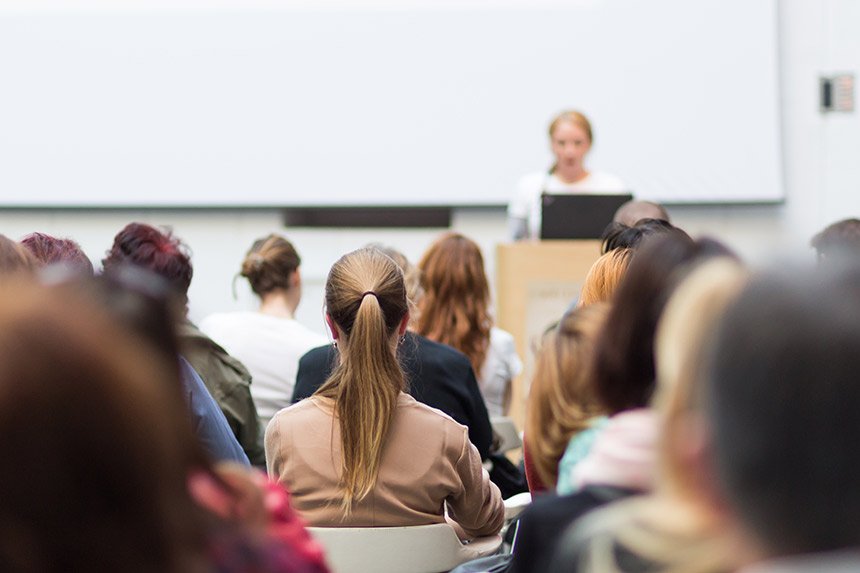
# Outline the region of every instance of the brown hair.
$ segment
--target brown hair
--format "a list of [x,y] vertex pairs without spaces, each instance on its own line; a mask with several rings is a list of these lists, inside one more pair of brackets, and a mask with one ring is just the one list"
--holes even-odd
[[490,296],[481,250],[475,242],[458,233],[447,233],[433,243],[425,253],[418,265],[422,273],[421,280],[425,290],[425,295],[420,306],[421,312],[417,329],[418,333],[438,342],[449,345],[464,353],[469,359],[476,374],[479,374],[487,353],[492,322],[489,312]]
[[267,293],[280,289],[289,290],[291,286],[290,279],[301,264],[301,260],[294,246],[285,238],[276,234],[271,234],[255,241],[243,260],[240,275],[248,280],[254,293],[261,297]]
[[569,122],[579,127],[585,131],[589,141],[589,143],[593,143],[593,133],[591,123],[583,113],[575,110],[567,110],[560,113],[552,119],[548,129],[548,134],[551,139],[557,127],[564,122]]
[[577,306],[583,306],[599,302],[606,302],[610,301],[629,265],[632,257],[632,249],[626,248],[619,248],[611,251],[603,255],[593,264],[585,278]]
[[78,570],[118,570],[144,573],[192,571],[200,562],[203,527],[185,484],[188,468],[184,437],[190,430],[178,392],[171,392],[163,381],[172,375],[148,347],[121,330],[99,309],[73,293],[28,283],[8,282],[0,285],[0,431],[4,437],[0,449],[8,463],[0,465],[0,489],[5,493],[0,522],[0,569],[20,571]]
[[588,420],[603,413],[596,400],[591,385],[591,363],[595,338],[608,313],[608,305],[599,303],[567,312],[556,327],[544,336],[539,354],[536,361],[535,372],[530,391],[525,426],[525,437],[530,455],[542,482],[548,486],[555,486],[558,475],[558,463],[572,436],[588,427]]
[[342,505],[345,514],[350,513],[353,502],[363,500],[375,486],[385,441],[395,411],[398,395],[404,388],[404,376],[395,355],[397,329],[407,313],[407,302],[402,272],[393,260],[376,249],[366,248],[344,255],[332,267],[328,276],[325,289],[326,311],[337,330],[337,340],[342,360],[316,394],[333,399],[341,436],[342,462],[341,484],[343,496]]

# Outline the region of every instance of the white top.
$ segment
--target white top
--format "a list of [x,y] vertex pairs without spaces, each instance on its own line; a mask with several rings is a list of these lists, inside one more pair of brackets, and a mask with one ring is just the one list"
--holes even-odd
[[512,379],[522,371],[522,363],[517,354],[513,336],[506,331],[493,327],[490,333],[490,341],[488,351],[478,379],[479,387],[485,402],[490,417],[499,416],[504,416],[504,398],[506,390]]
[[574,183],[566,183],[559,179],[556,175],[545,172],[537,172],[523,177],[519,182],[516,196],[508,206],[508,215],[512,234],[520,221],[527,220],[528,236],[534,238],[539,237],[541,221],[541,194],[545,192],[555,194],[573,193],[592,194],[616,194],[629,192],[628,186],[619,178],[610,174],[599,172],[591,172],[583,179]]
[[205,318],[200,324],[200,329],[246,366],[252,375],[251,394],[261,421],[261,425],[264,429],[273,415],[290,404],[296,379],[299,359],[310,349],[325,345],[329,342],[325,337],[305,327],[296,320],[254,312],[217,313]]

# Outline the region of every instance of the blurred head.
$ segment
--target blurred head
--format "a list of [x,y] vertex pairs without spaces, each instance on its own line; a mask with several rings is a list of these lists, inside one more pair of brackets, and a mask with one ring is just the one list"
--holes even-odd
[[395,354],[398,337],[404,333],[408,319],[408,308],[402,271],[393,260],[375,248],[366,248],[343,255],[332,267],[325,284],[326,318],[340,353],[341,362],[316,394],[334,399],[341,434],[342,462],[342,509],[348,513],[354,501],[360,501],[369,494],[376,482],[383,448],[399,394],[404,388],[404,378]]
[[603,255],[593,264],[585,278],[577,306],[584,306],[600,302],[607,302],[611,300],[627,269],[632,258],[632,249],[626,248],[618,248]]
[[183,301],[187,300],[187,292],[193,276],[193,269],[188,248],[167,229],[161,230],[143,223],[130,223],[115,236],[113,245],[102,261],[104,271],[121,264],[131,264],[142,267],[159,275],[167,280]]
[[815,249],[820,262],[828,260],[846,258],[856,260],[860,259],[860,219],[850,218],[833,223],[817,234],[811,240],[811,245]]
[[73,270],[87,276],[92,276],[94,272],[92,263],[83,251],[78,243],[70,239],[57,238],[44,233],[34,232],[23,238],[20,242],[35,258],[41,265],[61,264]]
[[17,274],[31,274],[37,268],[37,261],[27,249],[3,235],[0,235],[0,276],[5,276]]
[[593,142],[593,135],[590,122],[583,114],[577,111],[570,110],[561,113],[552,120],[549,127],[549,134],[552,152],[555,157],[556,162],[552,169],[554,171],[560,168],[568,170],[575,169],[583,169],[583,159],[590,149]]
[[597,395],[608,412],[613,414],[629,409],[645,407],[649,404],[655,385],[654,338],[658,320],[675,287],[692,268],[694,264],[716,256],[731,256],[731,252],[714,240],[704,239],[695,242],[685,234],[672,233],[647,240],[636,253],[614,297],[606,326],[599,335],[595,353],[594,378]]
[[180,402],[163,381],[172,375],[146,345],[118,327],[100,309],[76,291],[6,281],[0,289],[0,355],[0,427],[4,457],[11,462],[0,466],[0,486],[4,493],[3,510],[0,514],[0,568],[7,571],[113,570],[148,572],[155,571],[188,572],[200,545],[198,516],[187,490],[186,438],[190,429]]
[[608,305],[599,303],[569,311],[563,317],[558,325],[543,337],[529,394],[525,431],[529,451],[542,482],[553,487],[558,478],[558,463],[573,434],[588,428],[588,420],[602,412],[594,396],[591,377],[594,341],[608,314]]
[[632,200],[625,203],[619,207],[614,216],[613,221],[631,227],[643,219],[654,219],[669,222],[670,220],[668,213],[663,206],[653,202],[637,200]]
[[485,272],[483,259],[479,246],[472,240],[458,233],[447,233],[434,242],[424,254],[418,265],[421,272],[421,281],[425,294],[420,306],[421,313],[417,326],[418,333],[431,339],[451,346],[464,353],[469,359],[476,373],[480,372],[486,356],[492,322],[489,312],[490,299],[489,286]]
[[860,435],[860,385],[857,380],[860,362],[860,267],[853,266],[818,270],[791,268],[756,276],[726,312],[704,371],[717,472],[725,497],[742,524],[745,533],[752,534],[764,555],[773,556],[856,548],[860,530],[860,465],[854,436]]
[[247,279],[253,292],[261,298],[275,291],[288,291],[300,286],[298,271],[301,260],[294,246],[286,239],[279,235],[271,234],[254,242],[242,263],[240,274]]

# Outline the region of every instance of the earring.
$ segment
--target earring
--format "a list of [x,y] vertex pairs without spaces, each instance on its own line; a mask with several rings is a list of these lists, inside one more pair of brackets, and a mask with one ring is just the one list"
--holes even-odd
[[332,343],[332,347],[335,349],[339,348],[338,347],[337,340],[333,340]]
[[402,345],[404,343],[405,339],[405,335],[403,335],[399,338],[398,345]]

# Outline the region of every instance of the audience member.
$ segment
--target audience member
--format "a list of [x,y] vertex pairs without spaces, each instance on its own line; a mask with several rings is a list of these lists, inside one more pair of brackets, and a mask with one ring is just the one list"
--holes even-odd
[[608,311],[606,304],[595,304],[568,311],[556,326],[543,337],[537,359],[529,395],[525,424],[524,447],[525,468],[530,490],[533,494],[556,488],[559,461],[572,436],[588,428],[593,418],[604,413],[595,399],[591,374],[594,341]]
[[860,219],[850,218],[833,223],[817,234],[811,240],[811,246],[815,249],[819,262],[829,262],[834,259],[846,259],[856,260],[860,259]]
[[[265,461],[257,413],[250,392],[251,376],[242,364],[184,318],[179,326],[179,330],[182,356],[190,362],[223,412],[234,434],[251,462],[256,465],[264,465]],[[189,254],[182,242],[168,231],[163,231],[142,223],[130,223],[116,235],[113,245],[102,262],[105,272],[120,264],[130,264],[143,267],[165,278],[183,306],[187,306],[187,292],[192,279],[193,271]]]
[[705,239],[695,242],[684,233],[669,233],[646,241],[635,255],[628,271],[615,294],[605,326],[599,334],[595,348],[593,377],[597,399],[610,417],[591,425],[594,431],[581,433],[573,438],[560,462],[557,490],[560,494],[572,493],[597,480],[603,484],[609,483],[643,491],[652,488],[656,426],[653,411],[648,408],[655,386],[654,339],[658,320],[669,297],[678,283],[693,265],[707,258],[732,255],[727,249],[713,240]]
[[614,216],[613,221],[630,227],[634,227],[638,221],[645,219],[651,219],[660,220],[671,223],[669,215],[665,208],[661,205],[653,202],[641,200],[630,200],[619,207]]
[[601,255],[589,270],[584,280],[577,306],[585,306],[600,302],[609,302],[627,270],[634,251],[629,248],[618,248]]
[[603,232],[601,238],[601,253],[605,254],[615,249],[624,248],[636,249],[646,239],[653,236],[668,234],[675,234],[682,235],[689,239],[688,235],[681,229],[662,219],[641,219],[631,226],[616,222],[610,223]]
[[[654,493],[617,502],[584,517],[565,536],[555,560],[555,571],[617,572],[632,573],[646,570],[655,572],[715,573],[733,570],[736,563],[730,550],[731,538],[723,512],[716,510],[712,502],[712,488],[708,485],[703,431],[704,423],[703,386],[699,370],[709,348],[714,325],[743,286],[747,274],[736,262],[723,259],[705,263],[677,288],[660,320],[656,343],[658,385],[653,406],[660,416],[657,479]],[[545,522],[523,524],[523,541],[545,548],[547,539],[558,537],[559,523]]]
[[717,488],[745,546],[739,552],[750,565],[743,572],[812,571],[820,572],[860,570],[857,548],[860,534],[860,496],[857,489],[860,471],[854,438],[860,431],[860,386],[856,383],[860,364],[860,271],[855,261],[844,267],[832,264],[816,273],[808,269],[781,269],[754,278],[724,316],[704,373]]
[[171,381],[178,383],[189,408],[194,433],[206,455],[215,462],[228,461],[249,466],[248,458],[237,441],[224,415],[198,375],[189,363],[180,355],[176,327],[178,320],[176,313],[177,305],[172,302],[172,294],[163,278],[145,269],[128,265],[118,265],[111,268],[91,281],[81,282],[82,290],[91,296],[123,326],[150,344],[178,376],[171,377]]
[[310,330],[297,321],[294,316],[301,299],[302,289],[299,267],[301,260],[293,245],[282,236],[271,234],[255,241],[242,262],[240,274],[248,280],[252,290],[260,299],[259,310],[212,314],[200,323],[200,329],[243,363],[251,373],[253,380],[250,390],[263,428],[276,412],[289,405],[294,390],[299,359],[310,349],[328,343],[325,337]]
[[433,243],[424,254],[418,265],[425,294],[421,302],[417,332],[435,341],[452,346],[468,357],[478,378],[480,389],[491,417],[505,415],[510,405],[512,379],[520,373],[522,366],[511,334],[494,326],[490,312],[490,294],[481,251],[475,242],[458,233],[447,233]]
[[92,263],[78,243],[70,239],[61,239],[44,233],[34,232],[24,237],[20,242],[36,259],[40,265],[62,265],[76,272],[86,276],[92,276],[94,272]]
[[[487,459],[490,454],[493,438],[489,417],[469,360],[460,352],[446,345],[437,343],[415,333],[414,329],[418,303],[423,295],[418,270],[403,254],[391,248],[378,245],[371,245],[393,260],[402,270],[409,303],[410,315],[404,342],[397,347],[397,357],[406,379],[406,391],[418,401],[440,410],[468,428],[470,441],[475,445],[483,459]],[[333,344],[326,344],[305,354],[299,362],[296,384],[292,399],[295,403],[314,394],[331,374],[339,360],[339,353]]]
[[277,413],[269,425],[265,436],[269,473],[294,493],[294,506],[311,524],[339,526],[386,526],[442,523],[448,516],[467,537],[498,533],[504,519],[504,508],[497,487],[491,483],[476,448],[469,442],[467,429],[443,414],[420,403],[404,392],[404,378],[394,351],[408,324],[408,306],[402,272],[389,257],[370,247],[345,255],[333,265],[326,283],[326,318],[340,354],[340,362],[331,376],[314,396]]
[[14,572],[73,571],[185,572],[192,571],[325,573],[320,551],[293,515],[281,514],[297,534],[291,538],[272,529],[262,533],[245,524],[236,512],[226,519],[197,503],[193,476],[208,475],[231,507],[238,498],[198,454],[178,386],[164,382],[176,378],[171,366],[151,346],[120,327],[76,287],[71,289],[5,281],[0,286],[0,423],[4,463],[0,469],[0,488],[5,492],[0,524],[4,534],[0,549],[0,570]]

